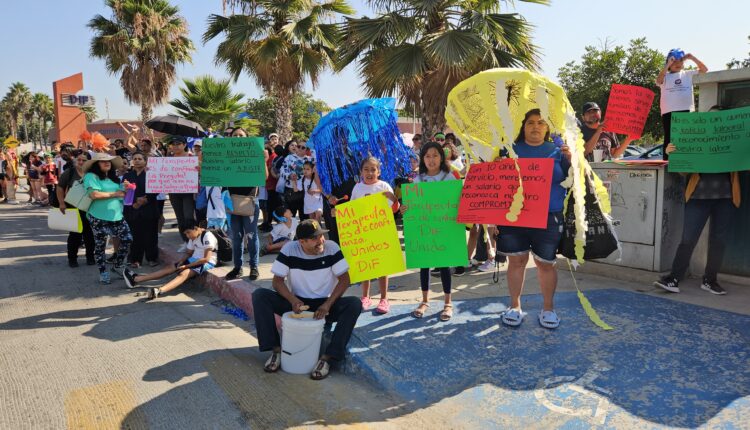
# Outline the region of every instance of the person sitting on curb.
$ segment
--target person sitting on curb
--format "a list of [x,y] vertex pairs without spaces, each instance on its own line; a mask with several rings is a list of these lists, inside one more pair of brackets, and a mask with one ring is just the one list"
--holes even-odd
[[[311,374],[311,379],[318,380],[326,378],[329,373],[329,361],[334,360],[341,360],[345,357],[346,348],[357,320],[362,311],[362,304],[358,297],[341,297],[350,285],[349,266],[337,244],[326,240],[324,236],[326,232],[317,221],[309,219],[300,223],[296,230],[297,240],[287,243],[281,250],[271,269],[274,276],[272,284],[274,290],[260,288],[253,293],[252,298],[255,322],[260,351],[272,351],[270,358],[266,362],[264,368],[265,372],[276,372],[280,368],[281,356],[281,345],[274,314],[282,315],[286,312],[293,311],[300,314],[304,305],[314,312],[314,319],[326,318],[327,323],[336,322],[331,341],[315,366]],[[285,281],[287,277],[289,281],[289,287]]]
[[272,215],[276,223],[271,232],[271,243],[265,245],[261,251],[261,255],[264,255],[274,253],[278,253],[285,244],[293,240],[296,229],[299,223],[298,219],[292,216],[292,212],[284,206],[280,206],[273,211]]
[[218,241],[214,235],[196,224],[195,220],[186,220],[184,232],[188,239],[187,250],[183,258],[172,266],[166,267],[152,273],[143,275],[136,274],[132,269],[128,268],[124,271],[124,277],[128,288],[135,288],[141,283],[161,279],[176,273],[176,277],[161,287],[149,288],[147,300],[152,300],[169,291],[176,289],[190,279],[203,274],[216,266],[217,260]]

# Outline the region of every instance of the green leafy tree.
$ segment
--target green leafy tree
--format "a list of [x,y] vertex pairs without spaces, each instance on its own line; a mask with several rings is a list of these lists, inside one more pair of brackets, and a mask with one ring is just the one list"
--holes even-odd
[[[739,68],[750,68],[750,53],[748,53],[748,58],[747,58],[743,60],[738,60],[734,58],[729,62],[727,63],[727,67],[728,69]],[[748,40],[750,40],[750,36],[748,36]]]
[[338,41],[336,24],[330,21],[340,14],[350,14],[354,12],[345,0],[314,1],[310,0],[234,0],[224,3],[242,12],[228,17],[213,14],[209,17],[207,29],[203,37],[204,42],[223,36],[215,57],[217,64],[223,64],[236,81],[243,72],[248,73],[267,94],[275,99],[274,109],[276,129],[283,141],[292,135],[293,122],[292,105],[294,94],[300,90],[308,78],[315,87],[321,73],[333,65],[333,59]]
[[587,46],[580,62],[572,61],[560,68],[558,75],[561,85],[565,90],[574,109],[579,110],[584,103],[591,101],[598,103],[602,108],[606,120],[606,108],[612,83],[634,85],[647,88],[655,92],[655,98],[644,129],[644,141],[653,143],[664,135],[661,124],[659,102],[660,92],[655,80],[664,64],[665,58],[659,51],[649,48],[645,38],[631,40],[628,47],[618,46],[611,47],[607,41],[601,47]]
[[[372,0],[368,2],[379,12],[376,17],[348,18],[342,27],[343,39],[338,52],[338,66],[341,68],[356,60],[359,67],[359,73],[370,97],[391,96],[398,93],[403,103],[417,103],[422,116],[422,126],[425,134],[431,135],[445,127],[445,110],[448,92],[459,82],[483,70],[500,67],[519,67],[534,69],[538,68],[538,48],[531,42],[531,25],[518,13],[503,13],[504,6],[512,5],[513,1],[481,0]],[[531,3],[548,4],[548,0],[523,0]]]
[[179,88],[183,98],[173,100],[168,103],[176,108],[178,114],[186,118],[197,122],[205,128],[222,129],[240,112],[245,108],[241,101],[245,95],[241,93],[233,93],[229,80],[217,80],[211,76],[205,75],[192,80],[184,79],[184,87]]
[[168,0],[106,0],[106,4],[113,12],[111,20],[97,14],[87,25],[94,33],[90,46],[90,56],[105,60],[108,73],[120,75],[120,83],[126,99],[132,103],[140,105],[143,122],[151,118],[153,107],[163,103],[167,100],[170,88],[176,80],[176,70],[178,65],[191,61],[191,53],[194,49],[192,42],[188,37],[188,24],[179,14],[179,8],[170,4]]
[[[292,137],[300,139],[307,139],[319,121],[321,116],[331,110],[330,108],[324,101],[313,99],[312,95],[302,92],[295,94],[291,102],[292,114]],[[275,112],[277,103],[275,98],[271,97],[264,97],[256,99],[250,99],[247,104],[246,110],[251,116],[259,121],[259,130],[262,135],[267,136],[278,129],[277,125]]]

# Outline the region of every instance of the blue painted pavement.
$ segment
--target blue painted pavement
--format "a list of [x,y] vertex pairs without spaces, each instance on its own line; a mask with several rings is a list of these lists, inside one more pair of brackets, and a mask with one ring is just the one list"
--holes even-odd
[[449,399],[456,409],[456,418],[480,427],[503,427],[525,423],[564,428],[621,428],[633,425],[699,427],[705,424],[722,428],[750,428],[750,317],[621,290],[598,290],[585,293],[604,321],[616,328],[608,333],[593,325],[583,311],[574,293],[557,293],[555,307],[563,322],[555,332],[539,327],[537,315],[542,303],[539,295],[524,295],[522,305],[529,314],[520,328],[502,326],[499,315],[508,299],[490,298],[455,302],[454,319],[441,323],[437,317],[443,305],[435,301],[424,319],[418,320],[409,316],[415,305],[393,306],[390,314],[380,316],[363,312],[349,346],[352,353],[347,369],[423,407]]

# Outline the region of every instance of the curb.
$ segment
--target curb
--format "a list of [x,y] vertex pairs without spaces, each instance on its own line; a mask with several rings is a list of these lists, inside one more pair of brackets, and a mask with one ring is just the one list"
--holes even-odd
[[[252,301],[252,293],[256,290],[263,287],[251,283],[242,279],[237,279],[229,281],[222,276],[216,275],[210,271],[203,276],[199,276],[196,280],[199,284],[209,289],[221,298],[225,300],[229,301],[237,307],[242,309],[248,316],[248,320],[254,320],[254,315]],[[175,251],[160,247],[160,259],[167,264],[172,264],[178,261],[180,255]]]

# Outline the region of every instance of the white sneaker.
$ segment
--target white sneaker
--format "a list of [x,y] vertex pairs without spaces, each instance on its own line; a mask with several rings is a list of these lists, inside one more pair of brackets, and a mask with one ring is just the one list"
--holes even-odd
[[187,251],[187,244],[185,243],[183,243],[177,250],[178,253],[182,253]]
[[482,272],[490,272],[494,270],[495,268],[495,263],[494,259],[489,259],[480,265],[477,269]]
[[17,205],[20,203],[16,200],[9,200],[8,199],[7,204],[13,205]]

